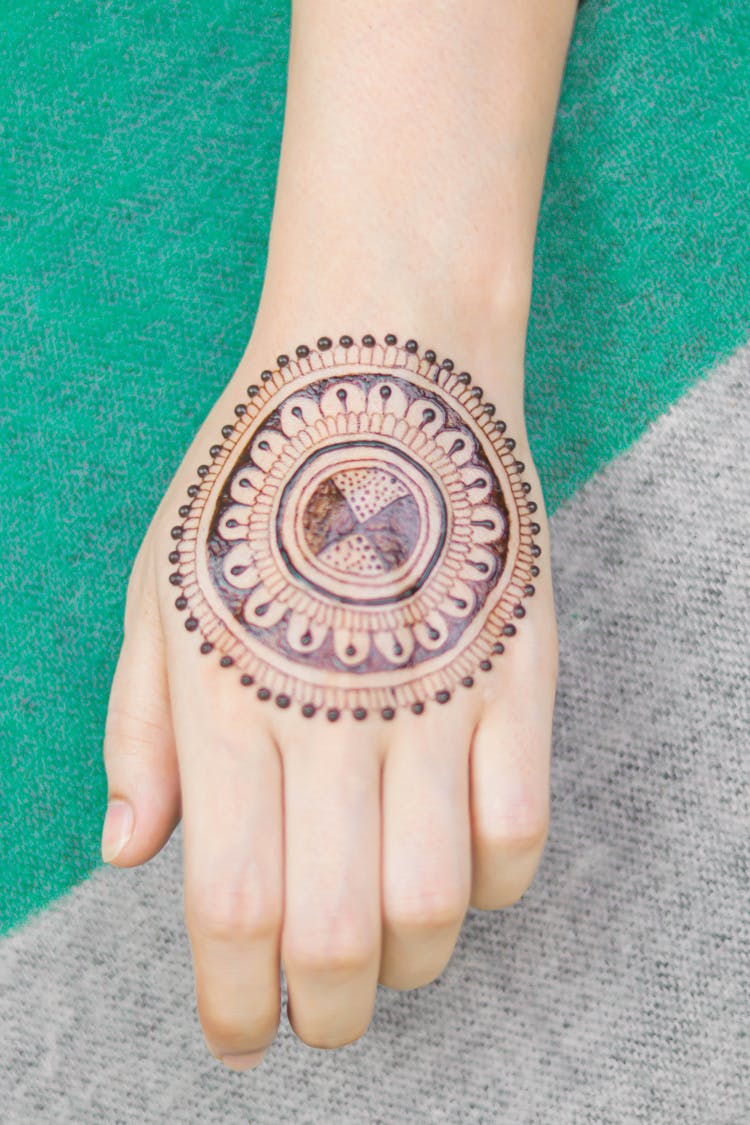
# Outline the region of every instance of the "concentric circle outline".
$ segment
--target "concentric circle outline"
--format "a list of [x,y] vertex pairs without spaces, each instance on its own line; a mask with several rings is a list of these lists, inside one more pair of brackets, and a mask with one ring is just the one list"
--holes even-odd
[[[362,439],[353,441],[342,441],[318,448],[295,471],[292,477],[281,489],[277,504],[268,523],[275,527],[279,553],[293,578],[335,602],[363,607],[393,604],[413,595],[425,584],[450,537],[448,532],[449,524],[445,500],[435,480],[429,477],[422,467],[402,449],[381,441]],[[409,589],[400,594],[387,593],[376,597],[359,597],[333,593],[300,572],[299,563],[292,560],[292,543],[284,547],[281,522],[285,513],[285,502],[296,476],[307,469],[313,461],[341,449],[348,452],[357,449],[387,449],[416,468],[439,503],[441,520],[434,546],[425,565],[419,568],[409,584]],[[419,507],[422,543],[418,542],[408,559],[397,570],[367,578],[371,588],[396,586],[414,565],[427,546],[432,546],[427,525],[427,515],[424,497],[414,493],[410,483],[396,464],[390,464],[387,470],[405,481],[410,493]],[[303,486],[297,505],[302,507],[308,494],[319,482],[320,477],[315,477]],[[372,464],[383,467],[371,458],[359,460],[355,457],[353,466]],[[362,585],[361,580],[348,581],[342,576],[336,576],[342,586]],[[304,557],[305,553],[302,549],[299,554]]]
[[[181,602],[188,605],[191,618],[210,642],[215,638],[217,651],[226,652],[241,671],[250,667],[273,692],[285,688],[299,701],[310,701],[315,709],[333,702],[340,707],[407,705],[434,696],[441,687],[454,688],[462,676],[467,684],[482,658],[491,653],[495,639],[506,632],[538,566],[533,565],[540,549],[533,544],[536,531],[528,505],[528,491],[511,451],[515,443],[503,436],[504,424],[493,422],[494,407],[481,401],[481,394],[450,367],[438,365],[430,354],[421,357],[415,350],[377,344],[373,347],[341,346],[322,353],[311,349],[308,355],[264,375],[267,380],[244,405],[234,426],[224,428],[222,444],[196,485],[192,486],[190,511],[179,527],[179,579],[182,585]],[[220,493],[247,443],[243,440],[250,429],[254,433],[277,406],[279,391],[295,393],[321,378],[356,378],[367,375],[398,379],[403,374],[414,388],[441,389],[458,418],[472,433],[483,438],[482,451],[506,495],[508,515],[508,561],[500,594],[462,632],[460,651],[449,649],[432,676],[417,666],[414,683],[403,682],[396,686],[371,683],[383,674],[371,673],[365,686],[357,673],[338,675],[336,689],[321,688],[303,665],[296,669],[294,678],[269,664],[267,649],[256,653],[252,637],[235,634],[236,620],[225,608],[209,604],[203,590],[212,588],[201,550],[197,550],[200,526],[205,547],[206,502]],[[443,664],[452,664],[450,677],[442,675]]]

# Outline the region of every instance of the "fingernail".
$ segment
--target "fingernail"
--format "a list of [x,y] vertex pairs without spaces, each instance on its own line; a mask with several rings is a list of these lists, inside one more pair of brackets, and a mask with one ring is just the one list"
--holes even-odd
[[101,854],[104,862],[108,863],[116,858],[130,838],[132,834],[134,823],[134,815],[130,803],[124,800],[115,798],[109,802],[102,832]]
[[259,1064],[267,1053],[264,1049],[253,1053],[241,1054],[229,1054],[222,1057],[222,1063],[229,1068],[234,1070],[241,1071],[253,1068]]

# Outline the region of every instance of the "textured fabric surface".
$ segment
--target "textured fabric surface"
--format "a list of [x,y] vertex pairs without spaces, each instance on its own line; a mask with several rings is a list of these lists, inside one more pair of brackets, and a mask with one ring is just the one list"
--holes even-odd
[[260,1069],[244,1076],[227,1072],[205,1052],[194,1006],[189,946],[182,922],[180,831],[155,860],[139,871],[104,869],[5,940],[0,949],[0,1117],[5,1125],[58,1122],[80,1125],[195,1125],[410,1125],[425,1122],[543,1125],[740,1125],[750,1120],[746,1009],[750,980],[750,936],[747,925],[749,768],[747,638],[749,626],[746,498],[750,447],[750,347],[684,397],[640,442],[558,510],[552,522],[562,657],[553,760],[551,833],[541,868],[529,892],[509,911],[469,913],[452,961],[434,985],[403,994],[379,987],[373,1025],[359,1042],[336,1052],[310,1050],[293,1035],[283,1012],[280,1033]]
[[[106,793],[101,738],[129,567],[158,500],[201,419],[231,374],[249,335],[261,283],[283,111],[289,9],[283,0],[196,0],[180,5],[154,0],[35,0],[34,4],[4,5],[0,38],[0,345],[3,599],[0,620],[0,930],[8,929],[96,867]],[[529,345],[530,434],[552,510],[707,368],[745,339],[749,321],[744,203],[747,199],[745,3],[588,1],[579,14],[564,85],[541,216]]]

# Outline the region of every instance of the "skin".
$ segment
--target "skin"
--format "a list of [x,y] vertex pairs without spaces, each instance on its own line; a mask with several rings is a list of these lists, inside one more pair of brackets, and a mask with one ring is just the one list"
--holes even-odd
[[[557,667],[557,644],[546,518],[523,415],[523,365],[537,215],[554,114],[575,5],[567,0],[445,0],[435,3],[298,0],[293,10],[286,116],[266,275],[252,335],[237,370],[195,439],[152,521],[133,567],[127,595],[124,639],[112,688],[104,751],[112,810],[103,837],[104,857],[126,868],[149,861],[183,820],[185,917],[192,948],[199,1019],[210,1051],[236,1070],[257,1065],[279,1028],[280,961],[287,977],[291,1028],[309,1046],[334,1049],[360,1038],[372,1019],[377,983],[404,990],[433,982],[450,960],[467,908],[501,909],[517,901],[535,877],[548,833],[550,740]],[[470,372],[508,426],[536,502],[542,565],[525,617],[505,654],[471,689],[417,715],[402,707],[390,723],[372,716],[359,723],[348,711],[334,724],[260,701],[199,648],[174,605],[171,527],[207,451],[261,372],[297,345],[342,335],[411,338]],[[133,810],[132,831],[122,844],[125,808]]]

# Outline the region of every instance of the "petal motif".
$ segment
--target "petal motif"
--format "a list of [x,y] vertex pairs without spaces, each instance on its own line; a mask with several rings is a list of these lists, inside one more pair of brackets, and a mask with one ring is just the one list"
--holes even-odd
[[476,599],[475,591],[464,581],[454,580],[441,611],[452,618],[463,618],[469,616],[474,610]]
[[230,490],[231,498],[240,504],[252,505],[258,493],[262,489],[264,478],[263,472],[259,467],[247,465],[237,472],[232,479]]
[[464,580],[477,582],[491,580],[494,576],[497,565],[497,557],[485,548],[475,544],[469,552],[459,572],[459,577]]
[[251,589],[258,584],[259,578],[252,551],[249,545],[243,541],[235,545],[226,555],[223,562],[223,573],[226,580],[230,585],[238,589]]
[[467,497],[472,504],[477,504],[486,500],[490,495],[492,484],[490,476],[485,470],[474,466],[465,466],[460,471],[460,476],[464,484]]
[[398,666],[406,664],[412,655],[415,645],[415,639],[411,629],[405,627],[386,631],[376,632],[373,637],[376,647],[386,660],[392,664]]
[[287,628],[287,638],[289,645],[298,653],[311,653],[320,647],[329,631],[329,626],[313,622],[308,615],[293,609]]
[[449,458],[457,465],[462,465],[472,457],[476,450],[476,443],[468,432],[451,429],[445,429],[435,437],[435,441],[446,453]]
[[449,628],[445,619],[439,611],[433,609],[423,621],[414,626],[414,633],[417,640],[423,647],[429,650],[437,650],[445,643],[449,635]]
[[471,514],[471,523],[475,543],[487,543],[494,542],[502,536],[506,529],[506,522],[500,511],[489,505],[476,505]]
[[253,462],[263,470],[269,471],[285,447],[287,439],[280,432],[269,429],[264,429],[256,436],[251,445],[250,451]]
[[295,436],[302,430],[310,427],[322,417],[319,405],[304,392],[293,396],[284,403],[280,410],[280,424],[283,431],[290,438]]
[[434,402],[424,399],[420,399],[413,402],[407,411],[406,420],[410,426],[423,432],[429,436],[434,436],[444,426],[446,416],[444,410]]
[[372,386],[367,396],[366,409],[368,414],[392,414],[398,417],[405,417],[408,405],[408,401],[405,394],[395,383],[388,381],[380,381]]
[[341,629],[334,631],[334,648],[336,656],[345,665],[353,667],[367,659],[370,649],[370,637],[368,633]]
[[271,628],[282,619],[288,608],[284,603],[272,599],[263,583],[260,583],[252,592],[244,603],[243,612],[244,618],[248,623],[261,628]]
[[365,395],[361,389],[356,383],[341,379],[325,391],[320,400],[320,408],[323,416],[332,417],[337,415],[363,412],[365,408]]
[[250,514],[250,510],[247,506],[235,504],[230,506],[222,516],[217,527],[217,531],[222,538],[228,541],[247,538],[247,526]]

